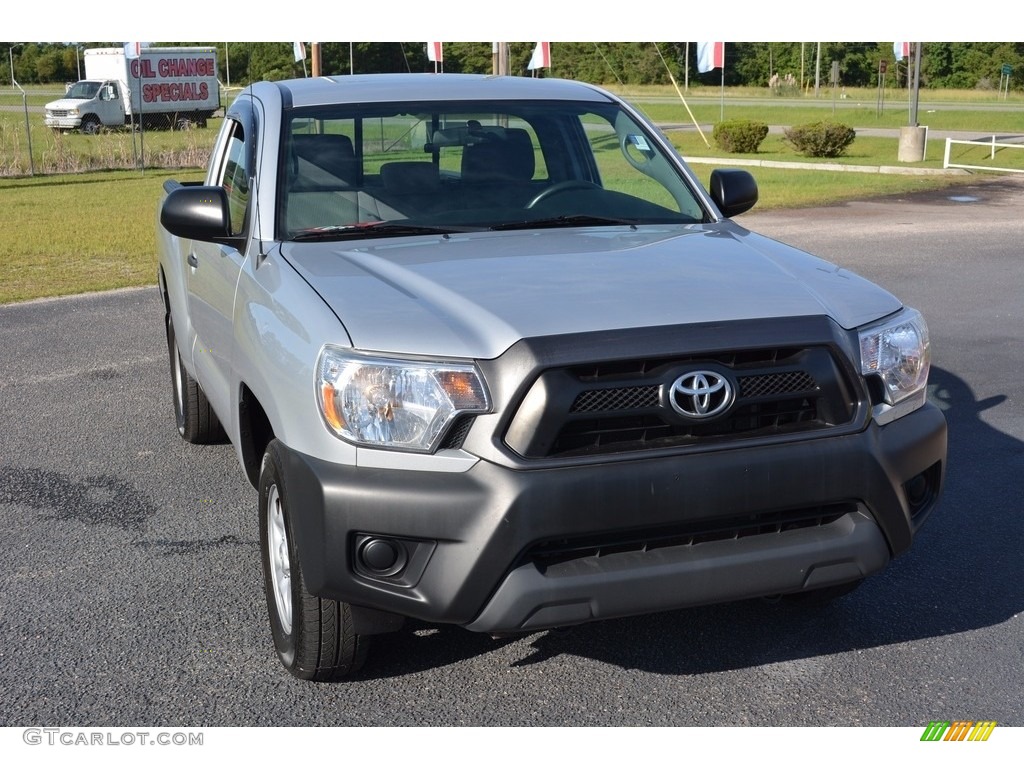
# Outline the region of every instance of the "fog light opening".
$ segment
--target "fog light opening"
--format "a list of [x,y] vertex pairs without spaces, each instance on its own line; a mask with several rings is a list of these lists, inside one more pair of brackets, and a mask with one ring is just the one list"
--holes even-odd
[[360,568],[369,574],[380,577],[390,577],[399,574],[405,567],[408,561],[408,555],[404,546],[401,542],[391,539],[376,537],[368,537],[359,543],[357,550],[358,561]]
[[938,495],[940,465],[937,463],[923,472],[913,477],[904,483],[903,487],[910,513],[914,517],[930,507]]

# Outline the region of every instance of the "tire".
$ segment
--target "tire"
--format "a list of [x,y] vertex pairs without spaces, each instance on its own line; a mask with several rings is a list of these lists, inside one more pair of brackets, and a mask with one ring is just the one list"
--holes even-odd
[[365,662],[369,645],[369,637],[354,634],[350,607],[345,603],[312,596],[306,589],[289,510],[289,496],[284,477],[280,443],[272,439],[264,456],[259,481],[259,504],[261,548],[267,606],[276,652],[282,664],[294,676],[300,679],[325,682],[338,680],[357,673]]
[[84,134],[94,135],[99,133],[102,129],[102,125],[96,117],[92,116],[83,117],[80,127],[81,132]]
[[172,320],[168,314],[166,321],[166,329],[174,410],[177,429],[183,440],[193,444],[207,444],[223,442],[225,438],[224,430],[197,381],[188,373],[183,364],[177,344]]

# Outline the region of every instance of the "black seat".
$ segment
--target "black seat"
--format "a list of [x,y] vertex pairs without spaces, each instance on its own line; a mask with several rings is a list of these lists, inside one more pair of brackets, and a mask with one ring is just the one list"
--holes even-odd
[[462,166],[462,180],[471,182],[501,180],[522,182],[532,180],[535,169],[535,157],[532,142],[528,133],[523,129],[505,129],[503,138],[499,138],[498,134],[483,134],[479,141],[469,144],[463,149]]
[[416,161],[399,161],[382,164],[380,168],[380,176],[383,187],[381,195],[388,203],[409,216],[437,211],[455,207],[446,197],[446,193],[442,186],[437,166],[430,162]]
[[293,182],[300,184],[327,185],[339,183],[354,187],[358,182],[358,166],[351,139],[347,136],[339,134],[297,134],[292,136],[292,153],[295,159],[294,178]]

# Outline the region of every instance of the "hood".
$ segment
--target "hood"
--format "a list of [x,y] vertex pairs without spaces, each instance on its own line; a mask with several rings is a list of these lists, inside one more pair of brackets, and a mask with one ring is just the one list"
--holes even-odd
[[88,101],[93,101],[90,99],[66,98],[47,103],[44,108],[45,110],[56,111],[72,109]]
[[432,356],[492,359],[522,338],[593,331],[768,318],[827,315],[847,330],[897,311],[902,305],[893,295],[854,274],[798,250],[727,223],[683,227],[602,227],[424,236],[327,243],[283,243],[282,255],[300,272],[341,319],[355,348]]

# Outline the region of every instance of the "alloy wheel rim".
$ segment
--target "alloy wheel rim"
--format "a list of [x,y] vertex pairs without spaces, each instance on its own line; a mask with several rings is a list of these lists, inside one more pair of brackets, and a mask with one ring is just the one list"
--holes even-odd
[[267,515],[268,531],[268,556],[273,595],[279,621],[285,633],[290,635],[292,627],[292,602],[290,560],[288,550],[288,541],[282,504],[277,485],[272,485],[268,493]]
[[179,417],[183,413],[184,391],[183,378],[181,370],[181,365],[180,354],[175,343],[173,350],[173,380],[175,399]]

